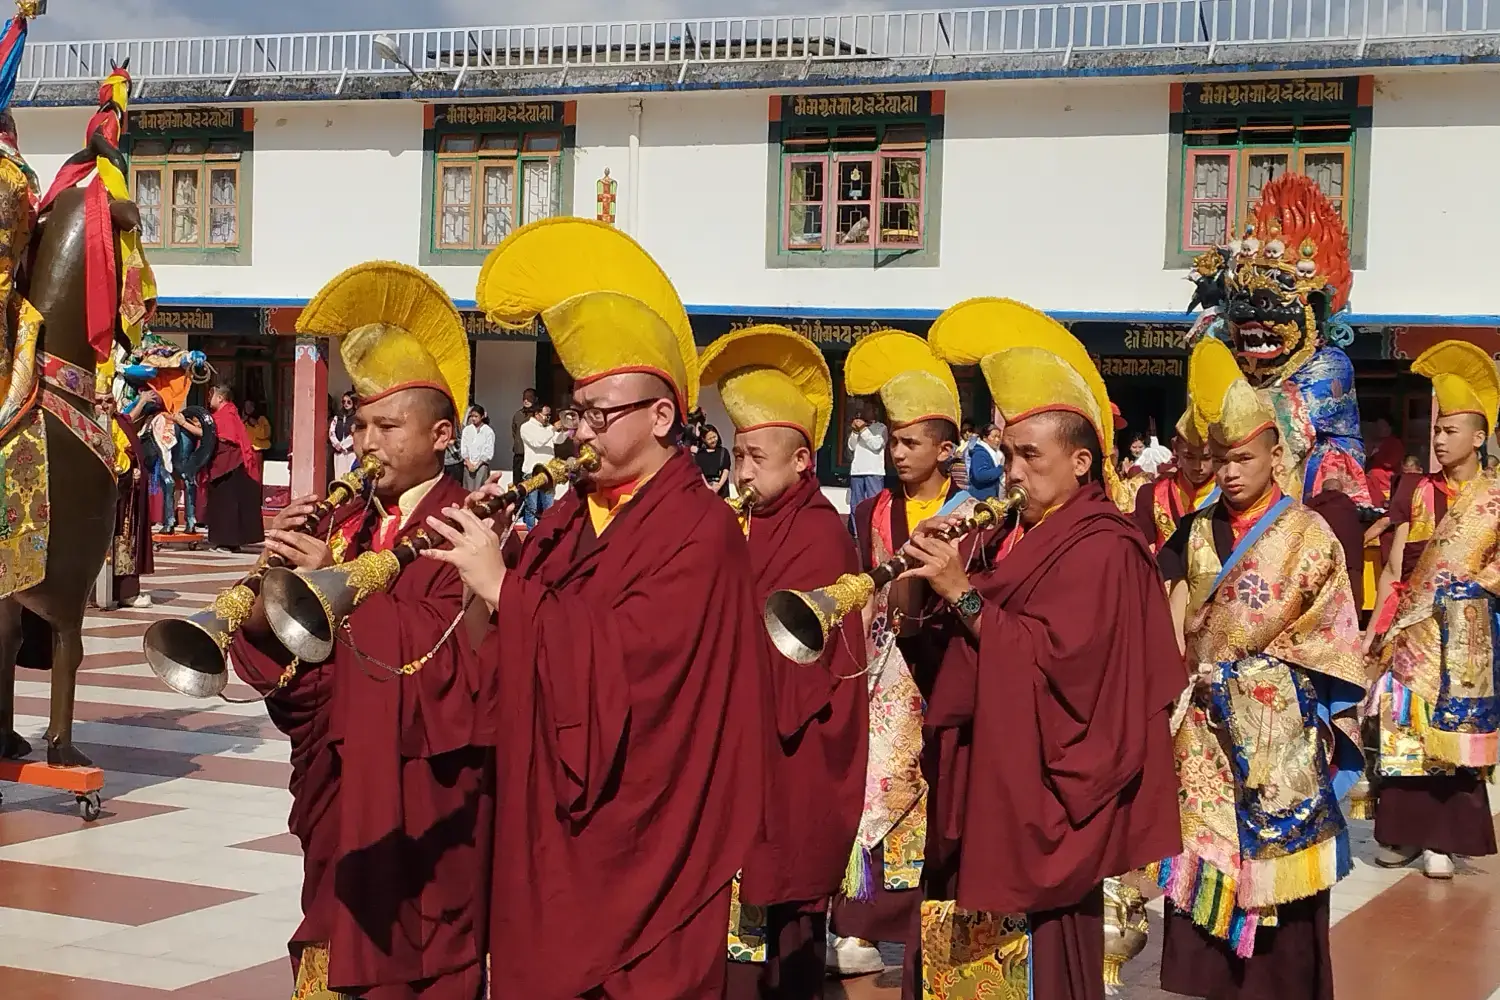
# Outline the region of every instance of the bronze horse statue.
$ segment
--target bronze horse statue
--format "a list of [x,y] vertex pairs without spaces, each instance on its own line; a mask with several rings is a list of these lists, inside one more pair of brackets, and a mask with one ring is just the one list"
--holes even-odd
[[[15,731],[15,666],[51,669],[49,724],[46,733],[48,763],[55,766],[88,766],[92,762],[73,744],[73,717],[77,678],[83,655],[82,630],[87,604],[113,539],[116,496],[116,477],[84,443],[49,411],[44,417],[48,467],[51,535],[42,582],[0,600],[0,758],[26,758],[31,745]],[[62,190],[38,221],[22,266],[19,287],[44,318],[38,345],[38,379],[43,350],[92,373],[97,363],[88,337],[85,310],[85,189]],[[138,226],[138,212],[132,202],[111,201],[111,226],[115,232]],[[70,394],[87,413],[95,411],[95,399]]]

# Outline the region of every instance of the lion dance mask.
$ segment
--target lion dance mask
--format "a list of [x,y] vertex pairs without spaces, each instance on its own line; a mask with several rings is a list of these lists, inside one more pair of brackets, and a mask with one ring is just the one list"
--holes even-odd
[[1330,480],[1341,480],[1344,490],[1358,505],[1372,503],[1364,470],[1364,455],[1352,363],[1341,348],[1352,341],[1352,331],[1338,318],[1347,305],[1352,283],[1347,232],[1341,214],[1309,177],[1285,173],[1265,185],[1242,237],[1198,257],[1192,278],[1197,288],[1190,309],[1201,305],[1205,310],[1190,334],[1190,344],[1205,336],[1216,336],[1230,345],[1247,379],[1274,409],[1287,457],[1277,479],[1284,490],[1296,498],[1312,497]]

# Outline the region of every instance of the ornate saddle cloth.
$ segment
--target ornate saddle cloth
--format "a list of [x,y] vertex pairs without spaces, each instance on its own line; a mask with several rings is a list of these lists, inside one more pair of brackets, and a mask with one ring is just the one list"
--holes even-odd
[[109,431],[99,425],[92,410],[83,410],[83,401],[91,398],[94,388],[94,373],[37,350],[42,318],[35,308],[19,296],[13,296],[10,304],[12,327],[16,334],[7,370],[0,372],[0,599],[39,584],[45,575],[50,519],[48,459],[44,414],[48,412],[87,445],[113,476],[115,448]]

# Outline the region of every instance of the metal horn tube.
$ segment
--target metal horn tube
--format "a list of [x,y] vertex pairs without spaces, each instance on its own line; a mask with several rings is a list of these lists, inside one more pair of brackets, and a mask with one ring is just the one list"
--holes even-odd
[[[218,595],[211,605],[185,619],[164,619],[150,625],[143,639],[144,654],[153,672],[169,689],[193,698],[210,698],[221,695],[228,683],[227,650],[235,634],[250,617],[265,574],[286,563],[280,556],[272,555],[246,577]],[[359,495],[384,469],[379,459],[367,454],[358,467],[332,483],[324,500],[313,510],[300,530],[310,533],[334,509]]]
[[[810,591],[783,590],[772,593],[765,603],[763,619],[771,640],[781,654],[798,663],[813,663],[822,656],[829,636],[848,614],[864,606],[878,590],[915,566],[917,561],[904,554],[898,554],[867,573],[846,574],[830,585]],[[940,531],[940,537],[950,541],[999,523],[1027,502],[1028,494],[1018,485],[1010,488],[1003,499],[985,499],[963,522]]]
[[[319,569],[293,571],[285,567],[269,570],[262,586],[262,605],[272,631],[289,652],[308,664],[325,662],[332,654],[335,634],[346,618],[372,594],[387,591],[403,569],[422,553],[438,544],[425,528],[419,528],[387,551],[366,551],[349,562]],[[495,497],[487,497],[466,505],[480,519],[490,518],[534,492],[584,478],[599,469],[600,457],[594,449],[584,444],[576,458],[550,460],[541,470]]]

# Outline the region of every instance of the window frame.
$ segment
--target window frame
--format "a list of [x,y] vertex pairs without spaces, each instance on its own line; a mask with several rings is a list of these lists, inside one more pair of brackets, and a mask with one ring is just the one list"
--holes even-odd
[[[918,253],[930,250],[928,213],[933,210],[931,172],[933,145],[941,141],[942,133],[933,116],[886,119],[853,118],[832,120],[804,127],[827,128],[827,138],[782,133],[778,138],[776,152],[780,160],[780,184],[777,194],[780,231],[776,236],[776,245],[782,254],[799,257],[878,252]],[[916,201],[885,196],[885,163],[891,159],[919,161],[919,196]],[[916,204],[917,242],[883,240],[882,209],[886,203]],[[796,163],[820,162],[824,164],[824,198],[819,201],[791,202],[791,171]],[[852,159],[870,162],[869,199],[848,202],[839,198],[839,165]],[[824,213],[821,244],[801,244],[792,242],[791,215],[793,207],[821,204]],[[863,243],[843,243],[836,238],[840,206],[868,205],[870,230]],[[874,127],[875,134],[871,148],[857,151],[839,151],[839,129],[851,129]],[[917,127],[923,129],[923,142],[885,141],[888,130]],[[807,147],[820,145],[818,152],[809,151]]]
[[[1180,232],[1183,250],[1191,252],[1204,252],[1213,248],[1206,245],[1198,245],[1191,242],[1193,215],[1194,208],[1200,204],[1223,204],[1226,209],[1226,240],[1232,237],[1234,231],[1236,203],[1238,196],[1238,172],[1239,158],[1234,147],[1189,147],[1184,163],[1183,192],[1183,210]],[[1196,159],[1214,157],[1225,158],[1230,162],[1226,186],[1226,196],[1222,199],[1197,199],[1193,197],[1194,171]]]
[[[244,134],[211,133],[153,134],[134,137],[129,158],[129,182],[132,195],[138,191],[139,177],[142,173],[156,174],[160,177],[158,213],[159,242],[141,243],[143,250],[160,252],[213,253],[239,253],[244,247],[244,160],[251,150]],[[196,173],[196,202],[193,208],[197,216],[198,238],[191,242],[177,242],[174,237],[173,215],[177,204],[173,182],[175,175],[187,172]],[[212,243],[211,210],[215,208],[233,207],[235,239],[232,243]],[[211,184],[214,172],[233,171],[235,198],[233,206],[217,205],[212,201]],[[174,153],[171,146],[182,141],[202,142],[203,153]],[[167,147],[163,153],[139,154],[135,149],[140,142],[161,142]],[[214,143],[235,142],[239,148],[236,153],[211,152]]]
[[[500,244],[485,242],[484,224],[486,208],[485,167],[508,163],[512,168],[512,198],[509,208],[509,227],[500,237],[500,241],[526,223],[522,221],[526,211],[526,166],[530,163],[549,163],[551,184],[547,218],[569,215],[571,208],[571,161],[575,143],[575,127],[565,104],[565,113],[546,123],[429,124],[426,130],[430,169],[423,179],[429,187],[425,201],[430,216],[423,239],[422,264],[454,263],[482,258]],[[444,209],[443,172],[464,165],[471,167],[470,240],[464,244],[442,242]],[[455,137],[473,137],[474,149],[466,152],[445,152],[443,146]],[[505,148],[485,148],[486,139],[496,135],[514,137],[514,142]],[[531,143],[540,136],[555,142],[555,149],[535,149]]]
[[[1283,112],[1265,112],[1218,116],[1218,120],[1235,122],[1234,128],[1194,129],[1194,123],[1211,117],[1206,115],[1183,116],[1180,194],[1182,208],[1174,236],[1178,254],[1191,256],[1214,248],[1194,244],[1191,239],[1192,208],[1196,202],[1192,197],[1193,167],[1198,157],[1205,155],[1229,155],[1231,162],[1231,199],[1226,226],[1228,238],[1233,239],[1242,227],[1251,207],[1248,195],[1250,157],[1272,153],[1286,153],[1289,170],[1302,171],[1308,154],[1340,153],[1344,167],[1344,194],[1338,199],[1346,228],[1354,241],[1356,191],[1354,174],[1359,158],[1361,118],[1354,110],[1348,111],[1348,124],[1307,120],[1324,118],[1326,112],[1290,110]],[[1259,144],[1245,141],[1245,134],[1285,120],[1292,135],[1291,141]],[[1235,142],[1218,145],[1195,145],[1186,141],[1190,135],[1214,133],[1227,134],[1233,131]],[[1320,131],[1346,128],[1349,136],[1344,142],[1304,141],[1304,136],[1315,137]]]

